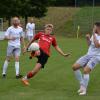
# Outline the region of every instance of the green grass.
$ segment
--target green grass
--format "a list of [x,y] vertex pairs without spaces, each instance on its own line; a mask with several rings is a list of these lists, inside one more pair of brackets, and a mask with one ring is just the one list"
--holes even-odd
[[43,28],[43,24],[44,25],[48,23],[52,23],[53,24],[55,29],[54,32],[55,34],[65,36],[71,37],[73,34],[72,35],[73,31],[72,33],[73,27],[73,23],[72,19],[75,14],[79,11],[79,8],[69,7],[50,7],[49,6],[48,11],[46,16],[40,19],[35,19],[36,25],[37,25],[36,28],[39,29]]
[[100,7],[83,7],[79,8],[69,7],[52,7],[48,8],[47,16],[45,16],[45,17],[38,20],[38,19],[35,20],[38,28],[40,29],[45,23],[50,23],[54,24],[55,28],[54,34],[55,32],[57,35],[69,37],[75,37],[76,35],[76,33],[78,25],[80,26],[80,37],[84,36],[84,34],[89,33],[93,32],[92,31],[93,23],[99,21],[100,21]]
[[[66,52],[70,52],[72,53],[71,57],[67,58],[64,58],[57,53],[56,53],[54,49],[52,47],[52,55],[49,60],[44,69],[39,72],[34,78],[30,80],[30,83],[31,85],[27,87],[23,85],[20,81],[15,79],[14,61],[12,58],[12,61],[9,66],[8,70],[7,79],[2,79],[0,74],[0,100],[42,100],[95,100],[93,99],[98,100],[100,99],[100,87],[99,82],[100,84],[99,75],[99,71],[100,69],[99,64],[96,68],[93,72],[92,72],[87,96],[82,96],[84,97],[78,96],[77,92],[78,87],[78,83],[75,79],[74,74],[71,68],[72,64],[81,56],[85,54],[87,50],[87,47],[85,39],[80,39],[70,38],[70,39],[62,37],[58,37],[58,42],[61,48]],[[26,56],[21,55],[20,65],[21,69],[21,73],[24,75],[33,68],[34,64],[35,66],[36,59],[30,60],[28,58],[28,54],[24,55]],[[4,41],[0,41],[0,73],[2,73],[2,68],[6,53],[6,49],[7,43]]]

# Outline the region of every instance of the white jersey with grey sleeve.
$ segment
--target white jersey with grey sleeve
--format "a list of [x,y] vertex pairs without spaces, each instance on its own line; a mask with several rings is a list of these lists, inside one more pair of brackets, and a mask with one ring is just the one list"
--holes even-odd
[[[96,48],[94,43],[93,36],[92,36],[90,40],[91,42],[91,43],[88,50],[87,54],[83,56],[76,61],[77,64],[81,64],[79,65],[83,67],[88,66],[91,70],[94,69],[95,66],[99,63],[100,63],[100,47],[98,48]],[[96,37],[96,38],[100,44],[100,36],[95,33]]]
[[[100,56],[100,48],[96,48],[93,40],[93,35],[90,40],[91,42],[91,43],[89,47],[87,55],[88,54],[89,55],[96,56]],[[100,35],[99,35],[95,33],[96,38],[100,44]]]
[[8,42],[8,46],[12,46],[18,48],[20,48],[21,43],[20,42],[20,38],[23,37],[23,29],[20,27],[18,26],[16,29],[14,26],[10,26],[12,27],[9,27],[5,33],[5,36],[14,37],[16,39],[14,40],[9,40]]

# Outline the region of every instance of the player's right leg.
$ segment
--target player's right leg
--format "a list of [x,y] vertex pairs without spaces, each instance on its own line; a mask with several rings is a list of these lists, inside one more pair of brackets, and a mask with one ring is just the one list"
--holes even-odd
[[28,34],[28,41],[30,42],[32,40],[32,36],[29,36]]
[[13,53],[13,54],[15,58],[15,67],[16,75],[16,79],[22,78],[22,75],[20,73],[20,67],[19,62],[21,51],[21,49],[19,48],[15,48],[14,52]]
[[13,51],[13,47],[12,47],[8,45],[7,50],[7,56],[3,66],[3,70],[2,75],[4,79],[6,76],[7,69],[10,59],[11,56]]
[[[80,71],[81,65],[77,63],[73,64],[72,69],[73,69],[76,79],[79,81],[79,84],[81,84],[82,81],[83,79],[81,71]],[[80,88],[78,91],[79,94],[81,92],[81,87]],[[81,86],[81,85],[80,85]]]
[[30,42],[33,38],[33,36],[30,36]]
[[10,62],[10,57],[8,55],[8,58],[7,56],[3,66],[2,77],[3,78],[7,77],[6,76],[6,74],[9,62]]
[[35,68],[31,71],[24,77],[23,76],[22,81],[25,85],[29,85],[28,79],[29,79],[36,75],[40,70],[42,66],[40,63],[36,63]]

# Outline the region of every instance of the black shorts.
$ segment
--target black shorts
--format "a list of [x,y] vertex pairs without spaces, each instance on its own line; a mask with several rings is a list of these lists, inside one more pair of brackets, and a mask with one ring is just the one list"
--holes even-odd
[[40,49],[40,56],[37,56],[38,60],[37,63],[40,63],[42,66],[43,69],[44,67],[47,62],[49,57],[44,51]]

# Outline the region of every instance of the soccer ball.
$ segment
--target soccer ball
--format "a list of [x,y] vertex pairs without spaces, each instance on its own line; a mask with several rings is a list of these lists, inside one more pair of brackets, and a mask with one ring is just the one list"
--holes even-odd
[[31,51],[35,51],[39,50],[39,44],[35,42],[31,44],[28,50]]

